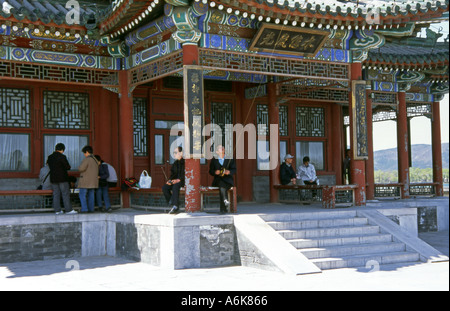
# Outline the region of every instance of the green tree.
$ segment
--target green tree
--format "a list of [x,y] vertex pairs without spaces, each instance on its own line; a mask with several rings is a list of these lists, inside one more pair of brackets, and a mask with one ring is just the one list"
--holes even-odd
[[[409,177],[411,183],[429,183],[433,182],[433,168],[427,168],[423,169],[419,168],[411,167],[409,171]],[[384,171],[378,170],[374,172],[375,183],[398,183],[398,171],[396,170],[388,171]],[[449,169],[443,169],[443,179],[445,183],[448,183],[450,179],[449,173]]]

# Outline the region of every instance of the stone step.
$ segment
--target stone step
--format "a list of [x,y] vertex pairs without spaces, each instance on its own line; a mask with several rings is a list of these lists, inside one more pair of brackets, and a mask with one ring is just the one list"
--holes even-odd
[[307,258],[312,259],[332,257],[342,257],[358,255],[371,254],[391,253],[402,252],[406,250],[405,243],[391,242],[389,243],[367,244],[359,244],[340,246],[335,246],[323,248],[316,248],[300,249],[301,253],[305,255]]
[[300,252],[320,269],[333,269],[351,267],[365,267],[371,260],[371,264],[382,265],[396,263],[418,262],[421,256],[416,252],[407,251],[406,243],[398,242],[392,234],[381,233],[380,226],[370,224],[368,218],[358,216],[355,211],[329,211],[321,212],[268,215],[262,216],[266,222]]
[[287,240],[294,239],[319,238],[317,237],[335,237],[346,236],[367,235],[371,235],[376,234],[380,232],[379,226],[366,225],[366,226],[333,227],[323,228],[316,228],[297,230],[282,230],[276,231],[280,234]]
[[273,229],[278,230],[293,230],[315,228],[321,228],[347,226],[360,226],[368,224],[368,219],[361,217],[354,217],[352,218],[347,218],[325,219],[305,220],[287,221],[283,222],[279,221],[271,221],[267,222]]
[[369,263],[376,263],[380,265],[398,263],[415,262],[419,261],[419,254],[414,252],[396,252],[392,253],[370,254],[359,255],[343,257],[332,257],[314,259],[310,260],[322,270],[333,269],[355,267],[365,267]]
[[328,210],[326,211],[302,213],[289,213],[271,214],[261,215],[259,216],[267,222],[274,221],[279,221],[281,222],[288,221],[315,220],[320,219],[329,219],[348,218],[352,218],[357,216],[356,211],[338,210],[340,211],[332,210]]
[[292,245],[298,249],[319,247],[334,246],[342,245],[357,244],[380,243],[385,243],[392,242],[392,235],[388,234],[383,234],[379,234],[367,235],[355,235],[335,237],[327,237],[304,239],[293,239],[289,241]]

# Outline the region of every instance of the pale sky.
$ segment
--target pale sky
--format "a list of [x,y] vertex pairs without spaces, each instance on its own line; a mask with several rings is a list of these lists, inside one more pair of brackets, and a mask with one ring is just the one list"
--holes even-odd
[[[393,148],[397,148],[397,136],[396,121],[385,121],[381,122],[373,122],[373,137],[374,151]],[[425,117],[414,117],[411,121],[411,144],[431,144],[431,120]],[[441,143],[449,142],[449,96],[447,93],[444,98],[440,103],[441,131]]]

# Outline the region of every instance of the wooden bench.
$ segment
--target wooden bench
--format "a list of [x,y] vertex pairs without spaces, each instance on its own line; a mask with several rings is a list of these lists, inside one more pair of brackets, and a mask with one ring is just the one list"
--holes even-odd
[[[310,204],[314,202],[322,202],[322,207],[328,209],[335,208],[337,204],[344,206],[354,205],[354,192],[357,187],[356,185],[274,185],[274,188],[279,191],[279,202],[284,203],[297,203]],[[346,196],[340,196],[336,199],[336,193],[344,193]],[[316,191],[316,198],[312,195]],[[349,194],[351,191],[351,197]]]
[[[147,189],[141,188],[140,189],[130,188],[129,191],[131,192],[130,205],[133,208],[139,208],[147,210],[154,210],[164,212],[166,212],[171,209],[167,205],[161,188],[151,188]],[[205,203],[207,195],[214,194],[217,198],[219,195],[219,187],[208,187],[200,186],[201,200],[201,211],[205,211]],[[230,212],[235,213],[237,212],[237,187],[232,187],[228,193],[228,199],[230,203]],[[184,208],[184,202],[181,197],[185,195],[185,189],[183,186],[180,190],[180,208]],[[213,204],[219,208],[219,200]]]
[[[31,212],[53,212],[52,201],[53,190],[0,190],[0,213]],[[112,208],[121,208],[121,190],[118,186],[113,188],[109,188],[110,199]],[[78,189],[71,189],[71,202],[74,210],[80,210],[81,206],[79,200]],[[61,205],[63,211],[65,206]]]
[[[322,201],[322,191],[324,186],[320,185],[274,185],[274,188],[279,191],[279,202],[284,203],[298,203],[309,204],[318,201]],[[316,193],[316,198],[313,197],[313,189]]]

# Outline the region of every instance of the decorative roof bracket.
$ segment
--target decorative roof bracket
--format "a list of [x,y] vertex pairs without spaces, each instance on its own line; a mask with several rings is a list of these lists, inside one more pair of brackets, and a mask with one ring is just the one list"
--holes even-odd
[[178,30],[171,35],[175,40],[181,44],[197,44],[201,37],[202,33],[198,28],[198,18],[208,12],[208,4],[201,1],[196,1],[190,6],[188,0],[168,0],[165,5],[164,12],[166,16],[171,17]]
[[366,60],[368,56],[368,50],[373,49],[379,48],[385,44],[385,38],[383,35],[376,33],[372,30],[364,30],[360,29],[354,31],[354,35],[350,42],[350,49],[352,52],[353,62],[362,62]]

